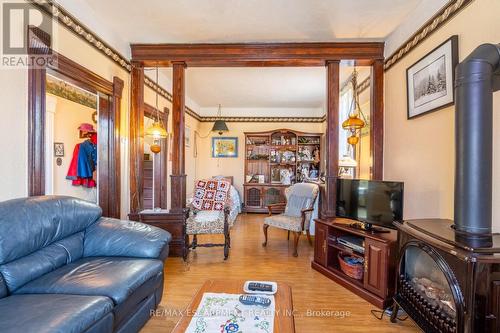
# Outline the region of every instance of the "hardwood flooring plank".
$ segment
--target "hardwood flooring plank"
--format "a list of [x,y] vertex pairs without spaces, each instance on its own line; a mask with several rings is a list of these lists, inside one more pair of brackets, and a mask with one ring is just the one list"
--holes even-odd
[[[267,247],[262,247],[263,236],[262,227],[264,214],[240,214],[231,232],[231,248],[228,260],[223,261],[223,248],[198,248],[190,253],[187,264],[180,258],[168,258],[165,267],[165,286],[162,300],[157,312],[142,329],[141,333],[160,333],[171,332],[199,288],[209,279],[278,280],[288,284],[292,289],[295,318],[296,332],[303,333],[328,332],[417,332],[421,331],[409,320],[392,325],[386,316],[381,320],[377,320],[370,312],[374,306],[312,269],[310,264],[313,258],[313,247],[309,245],[305,236],[300,238],[297,258],[292,256],[293,247],[292,240],[288,241],[286,231],[270,227],[268,232],[269,238]],[[199,236],[197,242],[222,241],[223,235]]]

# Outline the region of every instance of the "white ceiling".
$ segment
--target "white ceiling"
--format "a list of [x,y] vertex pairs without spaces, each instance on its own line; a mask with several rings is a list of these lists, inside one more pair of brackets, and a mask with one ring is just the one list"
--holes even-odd
[[325,99],[325,84],[326,76],[324,67],[297,67],[291,68],[283,67],[265,68],[189,68],[186,72],[186,92],[202,107],[211,107],[221,103],[226,107],[282,107],[313,108],[322,107]]
[[[186,94],[199,105],[198,113],[203,116],[216,115],[218,103],[223,106],[223,115],[228,116],[290,116],[290,111],[295,116],[320,116],[324,114],[324,106],[326,99],[326,73],[324,67],[275,67],[241,68],[230,67],[228,68],[187,68],[186,73]],[[340,81],[345,82],[354,68],[347,64],[341,64]],[[359,82],[369,76],[370,71],[369,67],[359,67]],[[172,72],[171,68],[165,68],[160,71],[165,76],[171,78]]]
[[[383,41],[404,21],[413,20],[412,15],[417,10],[422,17],[433,15],[429,3],[443,3],[448,0],[205,0],[149,0],[145,1],[129,0],[58,0],[59,3],[120,51],[130,56],[129,43],[188,43],[267,42],[360,41]],[[189,68],[186,75],[187,93],[198,112],[212,114],[219,103],[233,111],[239,108],[258,109],[270,116],[281,110],[292,108],[302,116],[310,116],[325,104],[325,77],[324,68]],[[171,73],[163,70],[164,87],[170,90],[169,80]],[[344,68],[341,81],[348,76],[353,68]]]
[[332,41],[340,39],[359,39],[382,40],[399,25],[402,21],[422,0],[264,0],[211,0],[207,1],[195,0],[149,0],[145,1],[129,0],[65,0],[60,3],[78,2],[87,10],[92,11],[95,19],[105,22],[110,28],[117,32],[128,42],[166,43],[235,42],[260,42],[279,41],[283,42],[312,41]]

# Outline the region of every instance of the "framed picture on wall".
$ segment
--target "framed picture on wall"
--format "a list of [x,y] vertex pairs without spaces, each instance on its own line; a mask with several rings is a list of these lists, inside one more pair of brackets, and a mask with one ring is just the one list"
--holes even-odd
[[454,35],[438,46],[407,69],[406,73],[407,87],[407,118],[411,119],[422,115],[454,104],[454,71],[458,61],[458,36]]
[[217,158],[221,157],[226,158],[234,158],[238,157],[238,137],[212,137],[212,157]]
[[54,142],[54,156],[57,157],[64,157],[65,154],[64,149],[64,143]]

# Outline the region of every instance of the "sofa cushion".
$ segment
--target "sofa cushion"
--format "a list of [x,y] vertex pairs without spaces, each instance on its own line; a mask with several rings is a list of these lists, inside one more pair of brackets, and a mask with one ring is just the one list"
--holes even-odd
[[0,247],[0,265],[4,264],[37,251],[57,241],[84,230],[98,219],[102,213],[101,208],[93,203],[71,197],[57,196],[43,196],[18,199],[0,202],[0,235],[4,235]]
[[158,258],[164,260],[163,251],[168,249],[168,245],[171,240],[171,234],[166,231],[156,227],[137,222],[120,220],[116,219],[103,217],[85,231],[84,248],[84,257],[104,257],[108,256],[119,257]]
[[119,304],[123,302],[135,291],[143,284],[150,279],[162,274],[163,264],[160,260],[152,259],[123,258],[119,257],[109,258],[103,257],[91,257],[81,259],[42,276],[37,279],[30,282],[15,292],[17,294],[39,294],[44,293],[107,296],[113,300],[115,304]]
[[84,332],[91,328],[100,320],[105,319],[106,322],[99,324],[111,329],[113,322],[113,317],[108,315],[112,311],[113,303],[109,298],[100,296],[87,296],[46,294],[42,295],[34,294],[32,295],[14,295],[0,299],[0,332],[4,333],[31,332],[43,333],[47,332],[54,333],[75,333]]
[[0,274],[0,298],[6,297],[8,294],[7,285],[6,285],[3,277],[1,273]]

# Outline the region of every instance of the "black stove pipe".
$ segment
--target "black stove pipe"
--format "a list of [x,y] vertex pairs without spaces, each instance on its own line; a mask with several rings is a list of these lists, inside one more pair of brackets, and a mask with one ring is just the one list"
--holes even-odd
[[483,44],[478,47],[456,67],[455,85],[456,111],[455,119],[456,153],[454,221],[456,231],[469,234],[482,235],[490,234],[492,229],[492,181],[493,111],[493,92],[500,89],[500,44]]

